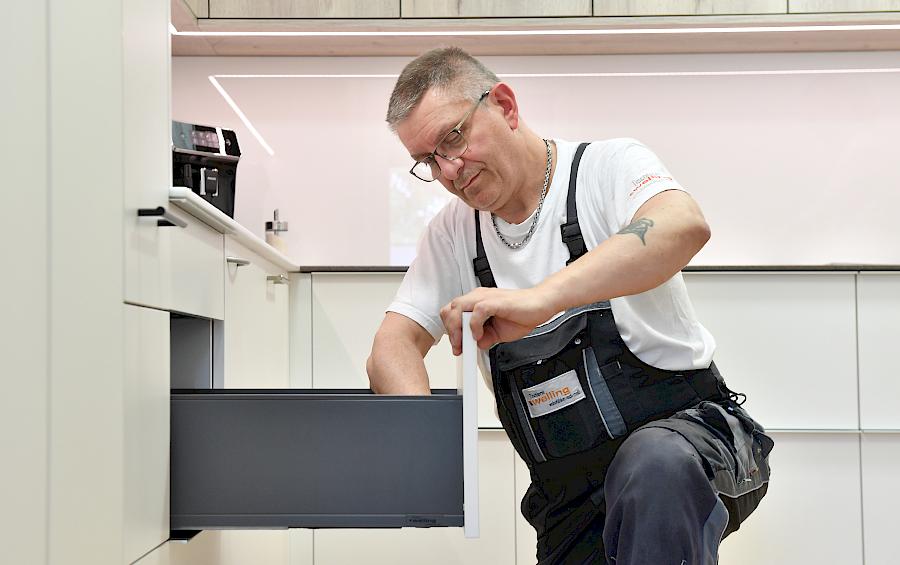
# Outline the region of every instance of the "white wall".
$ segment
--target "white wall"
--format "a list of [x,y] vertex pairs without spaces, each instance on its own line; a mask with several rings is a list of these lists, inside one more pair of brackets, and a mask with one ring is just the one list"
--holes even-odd
[[[894,52],[850,53],[528,57],[484,57],[485,62],[515,87],[525,119],[539,134],[573,140],[631,136],[642,140],[659,154],[678,180],[701,201],[715,236],[692,264],[821,264],[835,262],[896,263],[900,260],[900,233],[890,213],[900,205],[900,181],[894,170],[897,158],[894,134],[900,127],[900,53]],[[390,245],[413,239],[427,218],[414,217],[413,210],[441,201],[440,187],[419,183],[406,174],[411,160],[382,121],[395,76],[409,58],[175,58],[173,66],[173,118],[235,128],[244,154],[239,167],[236,218],[259,235],[272,209],[278,206],[292,228],[286,235],[290,255],[303,264],[390,265]],[[275,153],[270,156],[211,84],[209,75],[266,75],[268,77],[216,79]],[[531,77],[509,76],[524,73],[649,73],[653,76]],[[391,205],[392,189],[396,205],[398,191],[416,190],[416,203],[406,208]],[[726,74],[661,76],[672,72],[710,72]],[[832,72],[849,69],[894,69],[887,72]],[[334,78],[349,74],[389,76]]]

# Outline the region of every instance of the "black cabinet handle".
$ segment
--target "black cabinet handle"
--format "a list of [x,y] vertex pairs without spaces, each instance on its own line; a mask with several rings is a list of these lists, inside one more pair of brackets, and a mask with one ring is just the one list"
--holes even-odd
[[138,217],[158,217],[157,225],[161,227],[170,227],[175,226],[183,228],[187,227],[187,222],[173,215],[166,210],[165,207],[160,206],[156,208],[146,208],[138,209]]

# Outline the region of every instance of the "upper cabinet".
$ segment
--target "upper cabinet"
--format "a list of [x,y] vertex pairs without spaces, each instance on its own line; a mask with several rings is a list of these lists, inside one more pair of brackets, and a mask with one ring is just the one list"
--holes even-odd
[[504,17],[533,17],[592,16],[591,0],[400,0],[402,18],[481,18]]
[[214,18],[382,18],[400,18],[400,9],[399,0],[369,0],[362,2],[354,0],[209,0],[209,17]]
[[794,13],[850,12],[900,11],[900,0],[789,0],[789,12]]
[[593,0],[593,16],[677,16],[688,15],[783,14],[788,12],[788,0],[718,0],[714,2],[706,0],[653,0],[649,1],[631,0]]
[[180,7],[185,6],[196,18],[223,19],[381,19],[462,18],[572,18],[650,16],[699,16],[732,15],[753,16],[766,15],[886,12],[900,11],[900,0],[718,0],[714,2],[709,0],[369,0],[362,2],[353,0],[174,0]]
[[[888,51],[900,49],[900,34],[888,26],[900,22],[900,0],[847,1],[807,0],[523,0],[374,0],[363,2],[348,0],[173,0],[173,21],[179,33],[202,31],[204,35],[175,34],[171,43],[174,56],[414,56],[441,45],[456,45],[475,55],[554,55],[856,51]],[[721,28],[754,28],[751,33],[732,33]],[[809,27],[819,28],[816,33],[806,33]]]

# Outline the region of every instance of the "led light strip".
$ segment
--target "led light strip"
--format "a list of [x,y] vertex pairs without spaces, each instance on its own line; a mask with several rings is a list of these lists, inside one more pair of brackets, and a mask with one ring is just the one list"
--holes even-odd
[[242,122],[250,131],[268,153],[271,156],[275,155],[273,150],[250,121],[216,79],[214,76],[209,76],[208,79],[237,115]]
[[[656,77],[679,76],[735,76],[792,75],[865,74],[875,74],[900,73],[900,68],[848,68],[844,69],[817,69],[771,70],[719,71],[661,71],[639,72],[598,72],[576,73],[497,73],[500,78],[563,78],[572,77],[576,78],[607,77]],[[218,79],[258,79],[277,78],[322,79],[340,79],[381,78],[396,79],[399,74],[220,74],[212,76]]]

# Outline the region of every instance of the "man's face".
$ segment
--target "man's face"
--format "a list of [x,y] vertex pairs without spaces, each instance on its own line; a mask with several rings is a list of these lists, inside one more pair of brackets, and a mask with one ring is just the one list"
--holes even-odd
[[[502,166],[503,159],[497,159],[500,146],[498,142],[509,133],[509,129],[488,96],[476,110],[468,116],[460,130],[467,143],[467,150],[458,158],[451,161],[436,155],[435,160],[440,172],[435,177],[446,189],[473,208],[486,211],[494,211],[501,207],[508,196],[504,188],[507,175]],[[453,129],[466,114],[476,104],[476,100],[464,100],[430,89],[410,115],[397,125],[398,136],[415,161],[429,155],[449,131]]]

